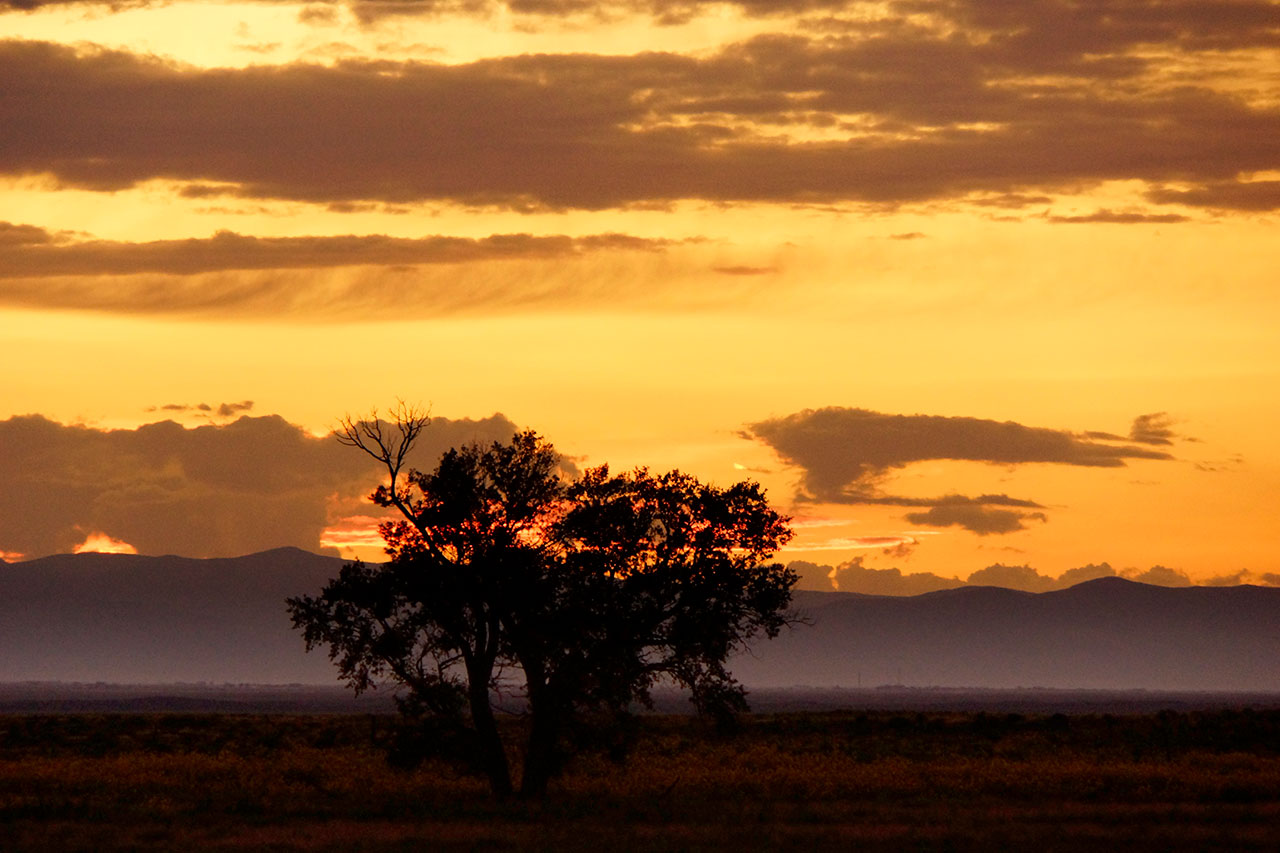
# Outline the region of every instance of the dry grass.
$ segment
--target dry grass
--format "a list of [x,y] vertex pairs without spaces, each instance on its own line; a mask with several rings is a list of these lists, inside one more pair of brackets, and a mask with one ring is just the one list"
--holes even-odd
[[750,718],[740,734],[724,738],[685,718],[645,718],[636,747],[624,766],[596,754],[579,757],[541,803],[494,803],[480,780],[431,762],[411,773],[390,769],[374,742],[391,723],[373,718],[151,715],[0,717],[0,850],[383,850],[456,849],[636,850],[761,849],[1015,849],[1280,850],[1280,714],[1218,714],[1029,718],[974,715],[810,714]]

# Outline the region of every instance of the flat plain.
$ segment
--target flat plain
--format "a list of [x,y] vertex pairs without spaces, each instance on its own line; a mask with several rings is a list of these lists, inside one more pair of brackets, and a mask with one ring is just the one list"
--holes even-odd
[[[1239,708],[1146,713],[1046,713],[853,710],[747,714],[736,733],[719,733],[690,716],[655,714],[636,717],[629,755],[620,763],[605,750],[579,754],[543,801],[494,802],[480,780],[443,761],[429,760],[413,770],[394,769],[386,760],[385,743],[397,733],[397,718],[380,714],[134,713],[0,714],[0,850],[224,850],[329,851],[488,850],[971,850],[983,849],[1280,850],[1280,710]],[[514,740],[520,720],[509,720]]]

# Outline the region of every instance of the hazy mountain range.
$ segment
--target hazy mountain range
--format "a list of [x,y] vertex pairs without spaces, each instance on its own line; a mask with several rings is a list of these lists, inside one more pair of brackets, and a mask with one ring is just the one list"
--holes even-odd
[[881,685],[936,686],[1255,691],[1280,691],[1280,588],[1251,586],[1167,588],[1108,576],[1052,592],[1032,593],[993,587],[967,587],[906,597],[800,591],[793,602],[813,623],[787,631],[736,662],[734,672],[746,684]]
[[54,556],[0,566],[0,681],[41,680],[136,683],[193,682],[315,683],[334,682],[334,670],[323,653],[306,654],[300,635],[292,630],[285,604],[286,597],[318,592],[345,562],[290,547],[236,558],[200,559],[90,553]]
[[[1165,588],[1109,577],[1042,594],[973,586],[906,597],[797,591],[794,605],[807,621],[733,659],[731,670],[748,686],[870,687],[880,685],[1004,688],[1019,687],[1280,692],[1280,588],[1251,586]],[[305,653],[301,637],[291,629],[284,598],[319,591],[344,561],[292,549],[280,549],[228,560],[101,554],[63,555],[0,566],[0,682],[49,681],[140,683],[334,683],[334,669],[322,652]]]

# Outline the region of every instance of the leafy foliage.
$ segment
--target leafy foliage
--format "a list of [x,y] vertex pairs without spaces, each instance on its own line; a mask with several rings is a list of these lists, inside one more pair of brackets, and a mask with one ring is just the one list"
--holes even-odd
[[513,791],[508,762],[494,719],[495,696],[517,684],[528,713],[521,793],[537,796],[559,769],[566,736],[583,714],[622,716],[633,703],[648,704],[650,688],[663,680],[687,686],[698,710],[725,723],[746,707],[744,692],[724,666],[729,654],[757,636],[774,637],[785,623],[795,574],[766,560],[791,536],[785,519],[770,508],[760,486],[748,482],[721,489],[676,471],[657,476],[644,469],[615,476],[603,465],[568,483],[552,446],[533,432],[517,433],[510,442],[450,450],[431,473],[409,470],[401,481],[404,458],[427,419],[402,408],[394,432],[378,420],[345,423],[345,441],[382,461],[391,477],[371,498],[402,517],[381,527],[390,561],[384,565],[351,564],[317,597],[291,598],[288,606],[309,647],[326,645],[343,678],[359,691],[386,679],[405,687],[401,711],[428,721],[441,743],[462,741],[499,796]]

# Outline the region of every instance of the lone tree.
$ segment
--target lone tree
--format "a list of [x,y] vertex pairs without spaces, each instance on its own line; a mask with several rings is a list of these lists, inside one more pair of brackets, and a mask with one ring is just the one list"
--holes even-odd
[[650,704],[650,689],[662,680],[686,686],[698,711],[724,720],[746,708],[745,691],[724,668],[728,655],[756,636],[774,637],[786,622],[795,573],[765,561],[792,536],[784,518],[770,508],[758,484],[743,482],[722,490],[677,471],[655,476],[644,469],[612,476],[606,465],[588,470],[571,483],[562,476],[559,455],[535,432],[518,433],[508,442],[450,450],[429,474],[405,468],[407,454],[429,418],[402,405],[391,424],[377,419],[343,421],[340,440],[381,461],[390,477],[370,498],[401,516],[380,526],[390,560],[383,565],[348,564],[320,595],[289,599],[294,627],[302,629],[308,649],[326,644],[344,679],[358,692],[385,680],[403,686],[399,707],[441,740],[463,736],[467,752],[501,798],[516,790],[495,716],[496,696],[514,687],[524,700],[525,733],[520,794],[539,797],[559,768],[565,739],[584,714],[621,717],[632,703]]

